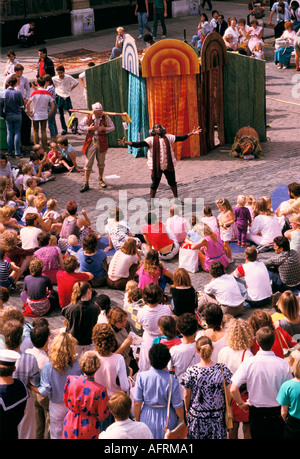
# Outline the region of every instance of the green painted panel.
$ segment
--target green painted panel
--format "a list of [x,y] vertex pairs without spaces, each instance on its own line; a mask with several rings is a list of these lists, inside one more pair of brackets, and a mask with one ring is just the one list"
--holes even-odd
[[246,56],[231,52],[228,52],[228,62],[224,67],[223,75],[224,89],[224,113],[225,139],[226,143],[233,143],[235,135],[239,129],[246,126],[250,126],[256,130],[259,136],[260,141],[266,141],[266,110],[265,87],[265,62]]
[[[87,94],[89,110],[91,107],[94,102],[100,102],[103,106],[104,111],[122,113],[128,111],[128,72],[122,68],[122,59],[121,57],[90,68],[86,70]],[[108,135],[108,142],[110,147],[118,147],[118,138],[122,138],[125,134],[121,116],[111,116],[116,128],[116,129]]]

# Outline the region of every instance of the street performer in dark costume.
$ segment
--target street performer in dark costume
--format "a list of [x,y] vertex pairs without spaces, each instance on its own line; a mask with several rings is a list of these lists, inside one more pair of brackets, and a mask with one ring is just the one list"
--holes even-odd
[[198,135],[201,131],[200,127],[192,129],[194,130],[186,135],[178,136],[170,134],[166,134],[166,130],[161,124],[155,124],[150,134],[152,134],[144,140],[139,142],[135,142],[125,141],[125,138],[118,140],[119,145],[128,145],[137,148],[145,147],[148,148],[147,154],[148,162],[148,166],[152,172],[151,175],[152,182],[150,190],[150,197],[154,199],[161,180],[162,174],[164,174],[172,191],[174,198],[178,198],[177,186],[175,172],[176,158],[172,147],[173,143],[186,140],[193,135]]

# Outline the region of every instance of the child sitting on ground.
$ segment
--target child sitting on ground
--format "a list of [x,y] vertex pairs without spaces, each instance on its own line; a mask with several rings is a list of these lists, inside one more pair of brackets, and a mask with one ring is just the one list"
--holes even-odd
[[123,307],[125,310],[128,304],[129,304],[128,297],[130,290],[138,287],[138,283],[137,282],[133,280],[129,280],[126,284],[125,289],[124,302]]
[[22,199],[17,198],[16,192],[13,190],[9,190],[6,194],[6,198],[7,202],[6,205],[15,209],[15,212],[12,217],[18,220],[21,220],[23,213],[25,205],[24,201],[20,200]]
[[192,285],[190,276],[188,272],[183,268],[177,268],[174,273],[173,278],[173,282],[170,288],[170,292],[172,296],[171,306],[174,315],[179,316],[184,313],[188,312],[190,313],[194,313],[197,306],[197,295],[195,290]]
[[60,215],[57,211],[58,204],[56,199],[52,198],[50,198],[47,202],[46,206],[47,206],[46,212],[44,213],[43,218],[46,222],[49,218],[52,218],[54,224],[56,222]]
[[53,168],[54,167],[60,164],[62,157],[61,153],[59,151],[58,147],[57,142],[52,141],[49,145],[50,146],[50,150],[48,153],[48,158],[49,164],[51,164]]
[[173,275],[170,271],[165,268],[159,259],[159,254],[157,250],[151,249],[147,254],[145,258],[144,262],[142,262],[137,272],[139,277],[139,281],[138,285],[143,291],[146,285],[153,282],[161,287],[163,291],[168,280],[173,279]]
[[247,244],[247,233],[248,227],[252,221],[251,215],[249,209],[245,206],[246,202],[246,196],[240,194],[237,198],[237,205],[234,210],[234,213],[237,230],[237,243],[243,247],[249,246],[251,244]]
[[27,197],[32,194],[32,195],[36,196],[40,193],[43,193],[43,189],[42,188],[37,186],[37,182],[35,178],[31,177],[32,178],[27,179],[26,184],[27,187],[25,195],[27,199]]
[[78,257],[78,251],[82,248],[81,245],[78,244],[78,238],[74,235],[70,235],[69,237],[68,235],[68,240],[69,246],[67,247],[65,256],[73,255],[77,257]]
[[158,320],[158,328],[161,334],[161,335],[153,339],[153,344],[165,344],[169,349],[174,346],[178,345],[182,343],[181,339],[177,336],[177,332],[176,321],[173,316],[161,316]]

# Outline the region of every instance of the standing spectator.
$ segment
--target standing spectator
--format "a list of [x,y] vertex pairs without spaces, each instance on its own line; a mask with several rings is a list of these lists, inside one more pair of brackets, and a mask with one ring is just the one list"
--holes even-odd
[[57,276],[57,280],[59,301],[60,307],[63,308],[69,305],[71,301],[73,287],[76,282],[87,282],[93,278],[93,274],[89,272],[77,272],[79,267],[79,263],[77,259],[73,254],[63,259],[63,270],[58,271]]
[[93,350],[92,339],[92,332],[94,325],[96,325],[100,311],[99,306],[94,302],[92,288],[88,282],[76,282],[73,287],[71,299],[71,304],[62,309],[61,313],[67,320],[66,332],[71,334],[77,341],[76,349],[78,356],[89,350]]
[[[34,144],[39,144],[39,127],[41,127],[41,132],[42,144],[45,151],[47,150],[47,135],[46,130],[48,118],[53,112],[55,108],[54,101],[52,96],[49,92],[44,89],[45,85],[45,80],[42,76],[37,79],[38,89],[33,92],[30,97],[27,105],[29,116],[32,117],[33,123],[33,128]],[[48,113],[48,107],[50,103],[51,108]],[[32,109],[30,108],[32,103]]]
[[[241,363],[246,359],[253,356],[253,355],[250,349],[253,342],[253,331],[249,324],[242,318],[230,320],[227,327],[226,338],[226,346],[220,350],[218,357],[218,362],[226,365],[233,374],[235,373]],[[233,429],[229,431],[229,439],[238,439],[238,432],[239,424],[242,423],[244,439],[248,439],[251,438],[249,428],[249,413],[242,410],[238,407],[234,401],[232,401],[231,406],[233,413]],[[243,400],[246,400],[248,396],[246,384],[245,384],[240,387],[240,392]]]
[[158,21],[160,21],[162,28],[162,34],[161,38],[166,38],[167,34],[167,31],[165,23],[165,19],[167,16],[167,1],[165,0],[154,0],[153,5],[154,10],[153,17],[153,38],[156,39],[157,31]]
[[[139,372],[136,379],[134,394],[134,412],[135,420],[146,423],[151,431],[154,439],[163,439],[165,426],[171,430],[175,428],[179,419],[183,421],[184,417],[183,404],[180,394],[178,381],[167,371],[167,366],[171,356],[168,348],[163,344],[154,344],[149,351],[149,360],[151,364],[151,368],[147,371]],[[169,390],[171,392],[171,396],[169,418],[167,418],[167,407]]]
[[19,62],[16,58],[16,55],[14,51],[13,50],[9,50],[7,53],[8,60],[6,64],[5,73],[4,71],[4,76],[10,76],[14,74],[14,68],[16,64],[19,64]]
[[[22,64],[16,63],[15,67],[14,65],[14,70],[13,75],[17,77],[17,83],[15,87],[16,90],[21,93],[22,97],[26,106],[28,100],[30,96],[30,85],[28,80],[27,77],[23,76],[24,68]],[[9,79],[12,75],[8,75],[5,81],[5,85],[7,83]]]
[[49,398],[50,435],[51,439],[62,439],[63,423],[67,408],[64,403],[64,389],[68,375],[80,375],[81,373],[75,349],[76,340],[69,333],[63,332],[55,337],[51,343],[49,355],[49,362],[46,362],[41,371],[41,380],[38,389],[34,388],[35,392]]
[[5,92],[4,108],[4,112],[7,130],[8,155],[13,157],[13,150],[16,156],[21,156],[21,136],[22,114],[22,109],[24,106],[24,101],[22,96],[20,92],[16,91],[15,87],[16,87],[18,81],[16,76],[12,76],[8,81],[8,87]]
[[284,439],[293,439],[297,440],[300,436],[300,409],[299,405],[300,393],[300,359],[298,358],[295,362],[293,366],[293,370],[294,378],[291,380],[285,381],[280,388],[277,398],[276,397],[277,402],[281,404],[281,415],[285,423],[284,430]]
[[139,30],[139,36],[136,38],[141,39],[143,36],[143,28],[146,28],[152,35],[152,30],[148,22],[149,13],[148,0],[137,0],[136,4],[135,13],[136,17],[137,15]]
[[100,422],[105,420],[109,416],[109,411],[107,406],[108,400],[107,392],[105,387],[95,381],[94,376],[101,364],[97,353],[90,351],[83,354],[79,360],[79,364],[81,371],[81,375],[71,375],[67,377],[64,392],[64,402],[68,409],[65,416],[62,437],[64,439],[97,439],[100,433]]
[[197,340],[196,345],[197,351],[200,355],[201,359],[199,363],[188,368],[182,378],[181,383],[184,387],[184,402],[187,415],[188,439],[227,439],[227,431],[225,423],[225,412],[226,406],[225,397],[229,395],[230,378],[232,374],[230,370],[223,364],[219,364],[212,360],[213,344],[209,337],[202,337]]
[[39,58],[37,66],[37,71],[36,78],[43,77],[48,73],[51,77],[55,76],[54,64],[52,60],[47,56],[47,48],[40,48],[38,51]]
[[56,101],[58,108],[62,130],[61,135],[67,135],[67,127],[64,116],[64,111],[68,111],[72,109],[71,94],[72,90],[76,88],[79,83],[76,79],[69,75],[65,74],[65,70],[64,66],[60,65],[56,69],[57,76],[53,76],[53,83],[55,88],[56,94]]
[[[52,77],[48,74],[47,73],[44,77],[45,81],[45,89],[52,95],[54,104],[54,109],[51,114],[49,112],[48,115],[48,126],[50,133],[50,143],[57,140],[58,131],[55,118],[57,111],[56,96],[55,89],[53,84]],[[51,106],[49,103],[48,111],[50,112],[51,108]]]
[[[269,327],[261,327],[256,334],[256,338],[261,350],[259,350],[255,356],[247,358],[239,367],[233,376],[230,390],[232,397],[239,407],[245,411],[249,410],[250,435],[252,439],[276,439],[277,441],[283,438],[284,426],[284,422],[281,416],[280,404],[276,400],[281,385],[286,381],[292,379],[292,376],[289,364],[283,359],[276,357],[272,350],[275,338],[274,330]],[[243,383],[247,383],[248,395],[248,401],[242,400],[239,388]],[[260,383],[258,387],[257,383],[258,379]]]
[[298,290],[300,287],[300,261],[298,253],[294,250],[290,250],[290,244],[288,239],[284,236],[279,236],[274,239],[274,245],[275,255],[271,257],[264,262],[268,269],[270,278],[272,282],[272,290],[274,294],[278,291],[282,292],[286,290]]
[[257,260],[257,251],[255,246],[251,246],[245,249],[245,263],[238,266],[232,274],[237,279],[242,295],[249,304],[254,307],[259,307],[267,305],[271,301],[272,291],[269,279],[269,275],[264,263]]
[[247,245],[246,240],[248,226],[251,224],[252,220],[251,215],[249,210],[246,206],[246,196],[240,194],[237,199],[237,205],[234,210],[234,213],[237,230],[238,240],[238,245],[244,247]]
[[272,24],[272,19],[275,12],[276,14],[276,23],[274,27],[275,39],[280,37],[284,31],[284,26],[285,22],[289,21],[291,16],[291,14],[289,10],[289,4],[286,2],[282,0],[278,0],[278,1],[272,4],[270,13],[269,20],[267,24],[270,25]]
[[[49,361],[48,353],[49,341],[51,333],[48,322],[42,322],[38,319],[33,323],[33,327],[30,331],[30,337],[25,340],[24,347],[27,340],[31,342],[32,347],[26,349],[25,353],[32,354],[36,358],[40,373],[45,363]],[[36,428],[36,439],[50,439],[49,403],[48,397],[44,397],[34,392],[32,394],[35,404]]]
[[16,379],[13,375],[16,368],[16,363],[20,358],[20,354],[15,351],[4,349],[0,351],[0,420],[0,440],[14,440],[18,439],[18,430],[17,428],[24,415],[28,393],[26,386],[20,379]]
[[198,323],[194,314],[188,313],[184,313],[176,320],[178,332],[182,335],[182,343],[170,348],[171,359],[168,364],[169,371],[173,371],[180,384],[180,389],[182,400],[183,400],[184,389],[181,384],[181,380],[188,367],[196,365],[200,362],[200,354],[197,352],[196,347],[195,335],[198,328]]
[[[87,95],[86,75],[86,72],[84,71],[80,74],[79,74],[78,78],[84,89],[83,95],[86,103],[86,106],[88,106]],[[89,62],[88,65],[89,68],[95,66],[95,63],[93,62]]]
[[[15,351],[20,354],[20,359],[17,360],[16,365],[16,369],[12,377],[19,379],[24,383],[26,387],[35,388],[40,384],[40,374],[36,358],[32,355],[20,351],[24,327],[17,319],[7,321],[2,327],[1,331],[5,341],[5,345],[7,349]],[[34,400],[29,391],[29,397],[27,400],[24,416],[18,426],[18,439],[35,439],[36,435],[36,424],[35,417]]]
[[144,331],[143,333],[144,347],[140,349],[139,368],[140,371],[147,371],[150,367],[150,363],[148,354],[153,342],[154,338],[159,336],[160,334],[157,323],[159,318],[163,315],[172,315],[171,309],[168,305],[162,304],[163,298],[163,293],[160,287],[154,283],[146,285],[143,292],[143,298],[146,304],[141,308],[139,310],[137,316],[137,321],[142,327]]

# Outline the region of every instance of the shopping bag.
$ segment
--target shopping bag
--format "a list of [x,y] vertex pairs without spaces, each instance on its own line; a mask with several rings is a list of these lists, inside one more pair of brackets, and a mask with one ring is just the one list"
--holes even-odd
[[183,268],[187,270],[189,272],[194,273],[198,271],[199,269],[198,250],[192,250],[191,248],[191,244],[186,242],[181,245],[181,246],[179,250],[179,268]]

